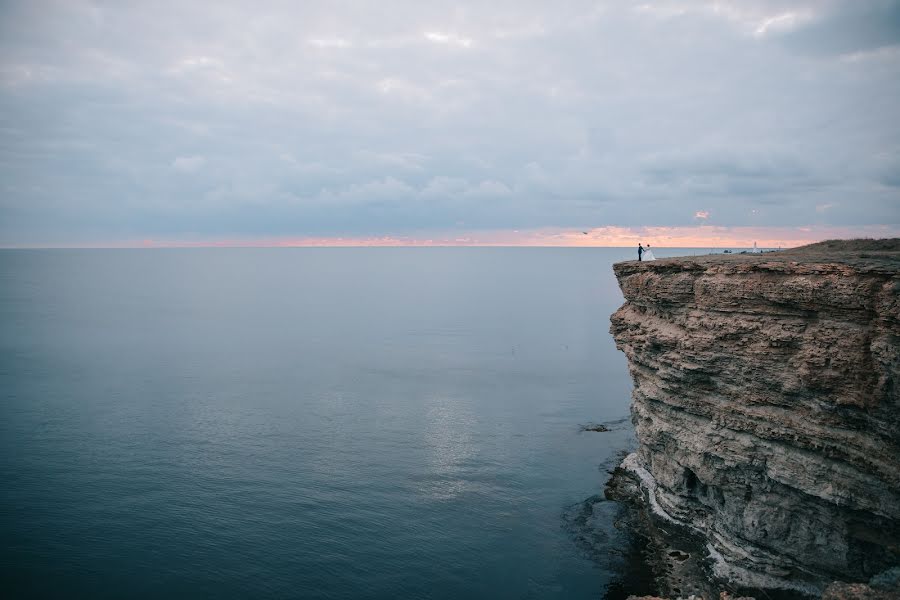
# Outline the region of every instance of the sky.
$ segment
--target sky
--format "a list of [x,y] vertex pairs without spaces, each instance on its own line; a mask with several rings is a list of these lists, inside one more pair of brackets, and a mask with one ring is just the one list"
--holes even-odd
[[793,245],[825,238],[900,236],[900,0],[804,1],[585,1],[367,2],[89,1],[0,0],[0,246],[261,245],[629,245],[642,241],[661,246]]

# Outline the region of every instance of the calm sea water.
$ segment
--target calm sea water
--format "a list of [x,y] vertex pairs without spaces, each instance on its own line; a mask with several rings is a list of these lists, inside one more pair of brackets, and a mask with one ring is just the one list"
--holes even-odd
[[597,598],[617,576],[614,506],[583,504],[601,490],[617,454],[632,443],[628,421],[610,433],[582,433],[578,425],[627,417],[630,388],[626,365],[608,334],[608,316],[622,302],[610,263],[632,257],[631,249],[422,249],[253,249],[0,251],[0,513],[4,593],[18,597]]

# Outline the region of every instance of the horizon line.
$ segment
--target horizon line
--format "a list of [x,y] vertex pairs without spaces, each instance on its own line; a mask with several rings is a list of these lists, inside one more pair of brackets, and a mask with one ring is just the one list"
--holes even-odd
[[[183,243],[185,244],[120,245],[0,245],[0,251],[25,250],[161,250],[184,249],[293,249],[382,248],[386,249],[395,248],[517,248],[595,249],[632,248],[632,246],[616,245],[580,245],[526,244],[396,244],[389,245],[367,244],[318,244],[314,245],[256,244],[235,245],[225,244]],[[671,246],[655,245],[651,248],[692,250],[705,249],[752,249],[752,246]],[[769,250],[795,248],[799,246],[784,246],[770,247],[757,245],[758,249]]]
[[0,249],[96,249],[183,248],[270,248],[335,247],[583,247],[622,248],[636,247],[640,243],[661,248],[709,249],[750,248],[755,244],[760,248],[790,248],[831,239],[887,238],[900,237],[900,226],[890,225],[846,226],[825,226],[821,225],[765,227],[744,226],[734,227],[700,224],[691,226],[657,226],[635,227],[607,226],[584,229],[559,228],[488,230],[463,232],[457,231],[425,231],[412,234],[397,234],[362,236],[274,236],[254,237],[232,236],[219,238],[200,236],[191,238],[151,237],[98,240],[0,243]]

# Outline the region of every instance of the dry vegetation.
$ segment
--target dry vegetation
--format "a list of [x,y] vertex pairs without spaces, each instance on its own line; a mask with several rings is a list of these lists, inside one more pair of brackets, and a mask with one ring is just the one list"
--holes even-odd
[[877,239],[829,240],[808,245],[784,250],[758,253],[718,254],[662,259],[652,262],[638,263],[636,260],[618,264],[623,265],[628,264],[627,269],[655,269],[682,268],[689,262],[700,266],[722,264],[749,263],[767,264],[790,263],[809,265],[829,265],[837,264],[846,265],[858,270],[886,272],[900,274],[900,238]]
[[828,240],[791,249],[784,251],[785,254],[804,254],[855,253],[865,252],[884,253],[895,253],[900,252],[900,238],[888,238],[884,239],[864,239],[842,240]]

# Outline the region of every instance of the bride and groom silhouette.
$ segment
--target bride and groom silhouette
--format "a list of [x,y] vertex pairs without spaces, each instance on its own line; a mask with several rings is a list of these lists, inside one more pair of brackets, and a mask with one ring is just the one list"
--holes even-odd
[[639,242],[638,249],[638,261],[648,261],[657,260],[653,254],[649,244],[644,248]]

